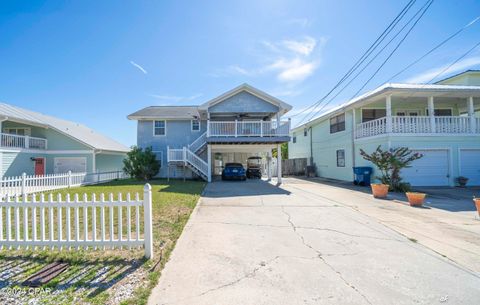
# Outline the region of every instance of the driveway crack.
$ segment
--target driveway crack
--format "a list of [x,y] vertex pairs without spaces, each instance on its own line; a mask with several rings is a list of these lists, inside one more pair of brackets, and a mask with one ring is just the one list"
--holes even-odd
[[306,242],[304,237],[297,230],[297,228],[301,228],[302,227],[298,227],[293,223],[291,215],[285,210],[284,206],[282,206],[282,211],[287,217],[287,219],[293,230],[295,234],[299,237],[303,244],[305,246],[317,253],[319,259],[329,268],[334,272],[337,274],[337,275],[343,282],[346,286],[352,289],[364,299],[368,304],[372,304],[365,294],[362,293],[362,292],[346,279],[343,276],[339,270],[338,270],[332,265],[326,261],[322,254],[322,253]]

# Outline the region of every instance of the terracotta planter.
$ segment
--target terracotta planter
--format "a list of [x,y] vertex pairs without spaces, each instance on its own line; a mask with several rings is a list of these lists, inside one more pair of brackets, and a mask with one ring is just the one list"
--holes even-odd
[[479,215],[480,218],[480,198],[474,198],[473,200],[476,206],[477,211]]
[[406,191],[406,195],[408,199],[410,206],[422,206],[424,202],[426,195],[425,193],[407,192]]
[[371,184],[372,193],[375,198],[386,198],[388,194],[389,186],[390,185],[382,184]]

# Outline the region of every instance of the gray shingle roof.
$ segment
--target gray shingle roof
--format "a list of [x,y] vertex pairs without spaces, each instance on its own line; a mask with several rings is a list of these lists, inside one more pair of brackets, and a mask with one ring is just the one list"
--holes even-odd
[[144,119],[191,119],[195,117],[199,117],[198,106],[151,106],[142,109],[129,115],[128,118],[133,120]]
[[108,137],[98,133],[92,129],[84,125],[50,116],[32,111],[8,104],[0,103],[0,116],[4,116],[8,119],[14,120],[26,123],[54,129],[64,134],[66,134],[95,149],[119,152],[128,152],[129,148],[122,144]]

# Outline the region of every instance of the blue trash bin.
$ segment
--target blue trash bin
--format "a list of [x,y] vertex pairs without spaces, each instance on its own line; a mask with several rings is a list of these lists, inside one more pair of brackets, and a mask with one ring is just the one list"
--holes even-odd
[[373,168],[371,167],[353,167],[354,177],[354,184],[356,185],[369,186],[371,182],[371,175],[373,172]]

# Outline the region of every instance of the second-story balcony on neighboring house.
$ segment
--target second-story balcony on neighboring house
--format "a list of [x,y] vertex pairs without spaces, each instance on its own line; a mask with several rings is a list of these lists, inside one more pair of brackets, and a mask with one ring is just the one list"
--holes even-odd
[[480,136],[480,87],[476,86],[419,85],[401,84],[388,84],[367,95],[362,101],[360,97],[354,112],[354,133],[355,139],[359,139],[385,135],[440,136]]
[[15,134],[1,133],[0,140],[0,146],[4,148],[25,149],[29,149],[36,150],[34,149],[43,150],[47,149],[47,139],[29,136],[17,135]]

